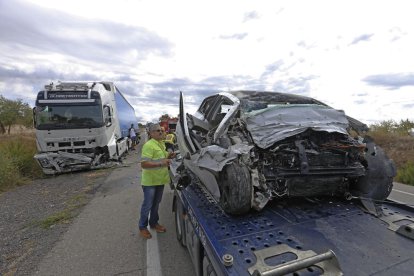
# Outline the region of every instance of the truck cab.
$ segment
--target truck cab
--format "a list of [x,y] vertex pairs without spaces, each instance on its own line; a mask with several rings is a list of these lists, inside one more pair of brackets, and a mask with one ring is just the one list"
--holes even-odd
[[114,84],[110,82],[58,82],[45,85],[44,89],[38,93],[35,107],[33,112],[38,152],[34,157],[42,168],[45,174],[53,174],[98,167],[112,160],[118,160],[123,153],[127,151],[128,147],[127,140],[128,128],[132,123],[136,123],[135,111]]

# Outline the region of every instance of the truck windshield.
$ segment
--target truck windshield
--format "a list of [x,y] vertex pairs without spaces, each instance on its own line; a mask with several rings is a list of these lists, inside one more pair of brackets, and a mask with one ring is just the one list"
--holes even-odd
[[90,128],[98,128],[104,125],[101,106],[97,105],[43,105],[35,107],[35,116],[36,128],[40,130],[59,129],[67,129]]

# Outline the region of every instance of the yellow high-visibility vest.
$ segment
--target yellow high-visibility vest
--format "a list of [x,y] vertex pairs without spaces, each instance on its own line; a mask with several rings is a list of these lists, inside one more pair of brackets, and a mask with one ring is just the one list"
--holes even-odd
[[[164,185],[169,183],[170,179],[168,171],[168,167],[157,167],[155,168],[150,168],[146,169],[142,168],[141,185],[146,186]],[[141,161],[148,161],[157,162],[168,157],[168,153],[163,142],[159,142],[154,139],[150,139],[143,145],[142,150]]]
[[166,135],[166,139],[164,140],[166,143],[173,144],[175,143],[175,135],[172,133]]

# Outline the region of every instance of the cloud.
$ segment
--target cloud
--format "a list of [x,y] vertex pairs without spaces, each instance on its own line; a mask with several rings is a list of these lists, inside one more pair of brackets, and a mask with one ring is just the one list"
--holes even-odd
[[369,41],[374,34],[365,34],[361,35],[355,38],[350,44],[350,45],[354,45],[360,42],[365,41]]
[[235,33],[237,34],[227,35],[222,35],[218,38],[223,39],[227,39],[242,40],[249,34],[247,33]]
[[[181,91],[192,100],[188,103],[199,105],[205,97],[224,91],[239,90],[263,90],[264,86],[258,81],[249,76],[243,75],[238,75],[234,76],[214,76],[206,78],[196,82],[186,78],[175,78],[160,82],[147,83],[136,86],[134,83],[134,87],[141,87],[146,86],[147,90],[151,91],[150,96],[140,93],[142,94],[134,98],[138,101],[148,104],[151,102],[155,102],[168,105],[178,103],[179,93]],[[138,95],[140,91],[131,92],[132,94]]]
[[313,48],[316,46],[312,45],[308,45],[304,40],[302,40],[298,42],[297,45],[299,47],[300,47],[304,48],[308,50]]
[[71,73],[70,74],[58,71],[50,68],[38,66],[32,71],[27,71],[20,69],[15,68],[13,69],[8,69],[0,66],[0,81],[8,81],[17,79],[24,82],[33,84],[35,83],[44,82],[52,80],[77,80],[81,79],[86,80],[94,80],[99,79],[99,76],[94,74],[86,73],[75,74]]
[[214,76],[203,79],[199,81],[194,81],[187,78],[174,78],[161,82],[144,83],[134,82],[116,83],[120,90],[132,105],[138,107],[138,110],[155,104],[160,107],[158,110],[154,111],[151,118],[147,115],[147,120],[151,121],[159,117],[163,110],[174,110],[178,108],[179,98],[179,92],[182,91],[186,98],[186,105],[193,110],[201,104],[202,100],[208,96],[224,91],[243,90],[263,91],[265,87],[260,81],[249,76],[243,75],[237,75],[235,76]]
[[360,99],[362,100],[354,100],[353,102],[358,105],[361,105],[367,103],[367,101],[365,100]]
[[252,12],[248,12],[244,14],[243,23],[247,22],[248,21],[258,19],[260,18],[259,14],[255,11],[250,11]]
[[285,80],[278,81],[274,83],[272,87],[273,91],[280,92],[289,93],[307,96],[310,94],[311,90],[310,81],[316,78],[317,78],[317,76],[311,75],[307,76],[305,76],[294,78],[289,78]]
[[406,104],[402,104],[402,107],[406,109],[413,109],[414,107],[414,103],[408,103]]
[[0,45],[3,49],[7,45],[15,51],[30,52],[34,54],[58,54],[92,62],[111,64],[122,63],[127,64],[136,63],[144,59],[151,54],[163,56],[171,55],[172,44],[167,40],[144,28],[124,25],[119,23],[102,20],[94,20],[70,15],[59,11],[42,8],[18,1],[1,1],[0,8],[0,26],[1,40]]
[[284,61],[280,59],[275,62],[266,66],[265,71],[262,73],[261,78],[262,79],[267,78],[265,77],[269,76],[275,72],[281,69],[281,68],[284,64]]
[[397,89],[406,86],[414,86],[414,73],[399,73],[395,74],[381,74],[368,76],[361,80],[363,81],[370,85],[375,86],[381,86],[385,87],[389,89]]
[[156,121],[163,114],[167,113],[173,116],[178,115],[179,96],[179,92],[182,91],[185,97],[186,112],[193,113],[206,97],[223,91],[242,90],[264,90],[264,86],[258,80],[246,75],[232,75],[230,76],[214,76],[196,81],[191,80],[187,78],[173,78],[160,82],[125,82],[116,84],[120,90],[130,103],[134,106],[139,118],[140,122],[151,121]]
[[360,92],[362,93],[358,93],[352,94],[352,96],[361,97],[369,96],[368,95],[368,93],[364,92]]
[[390,41],[393,42],[397,41],[398,40],[407,35],[407,32],[406,32],[400,29],[402,28],[396,27],[394,27],[389,30],[389,33],[391,37]]

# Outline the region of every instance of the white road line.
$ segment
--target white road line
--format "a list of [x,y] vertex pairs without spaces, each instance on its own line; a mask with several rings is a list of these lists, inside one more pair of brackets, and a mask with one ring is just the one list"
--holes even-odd
[[393,189],[393,191],[394,191],[406,194],[414,196],[414,194],[412,193],[407,192],[396,189]]
[[147,258],[147,271],[146,275],[151,276],[162,276],[162,272],[160,263],[159,252],[157,237],[157,235],[156,231],[150,230],[152,237],[152,238],[147,240],[147,250],[146,254]]

